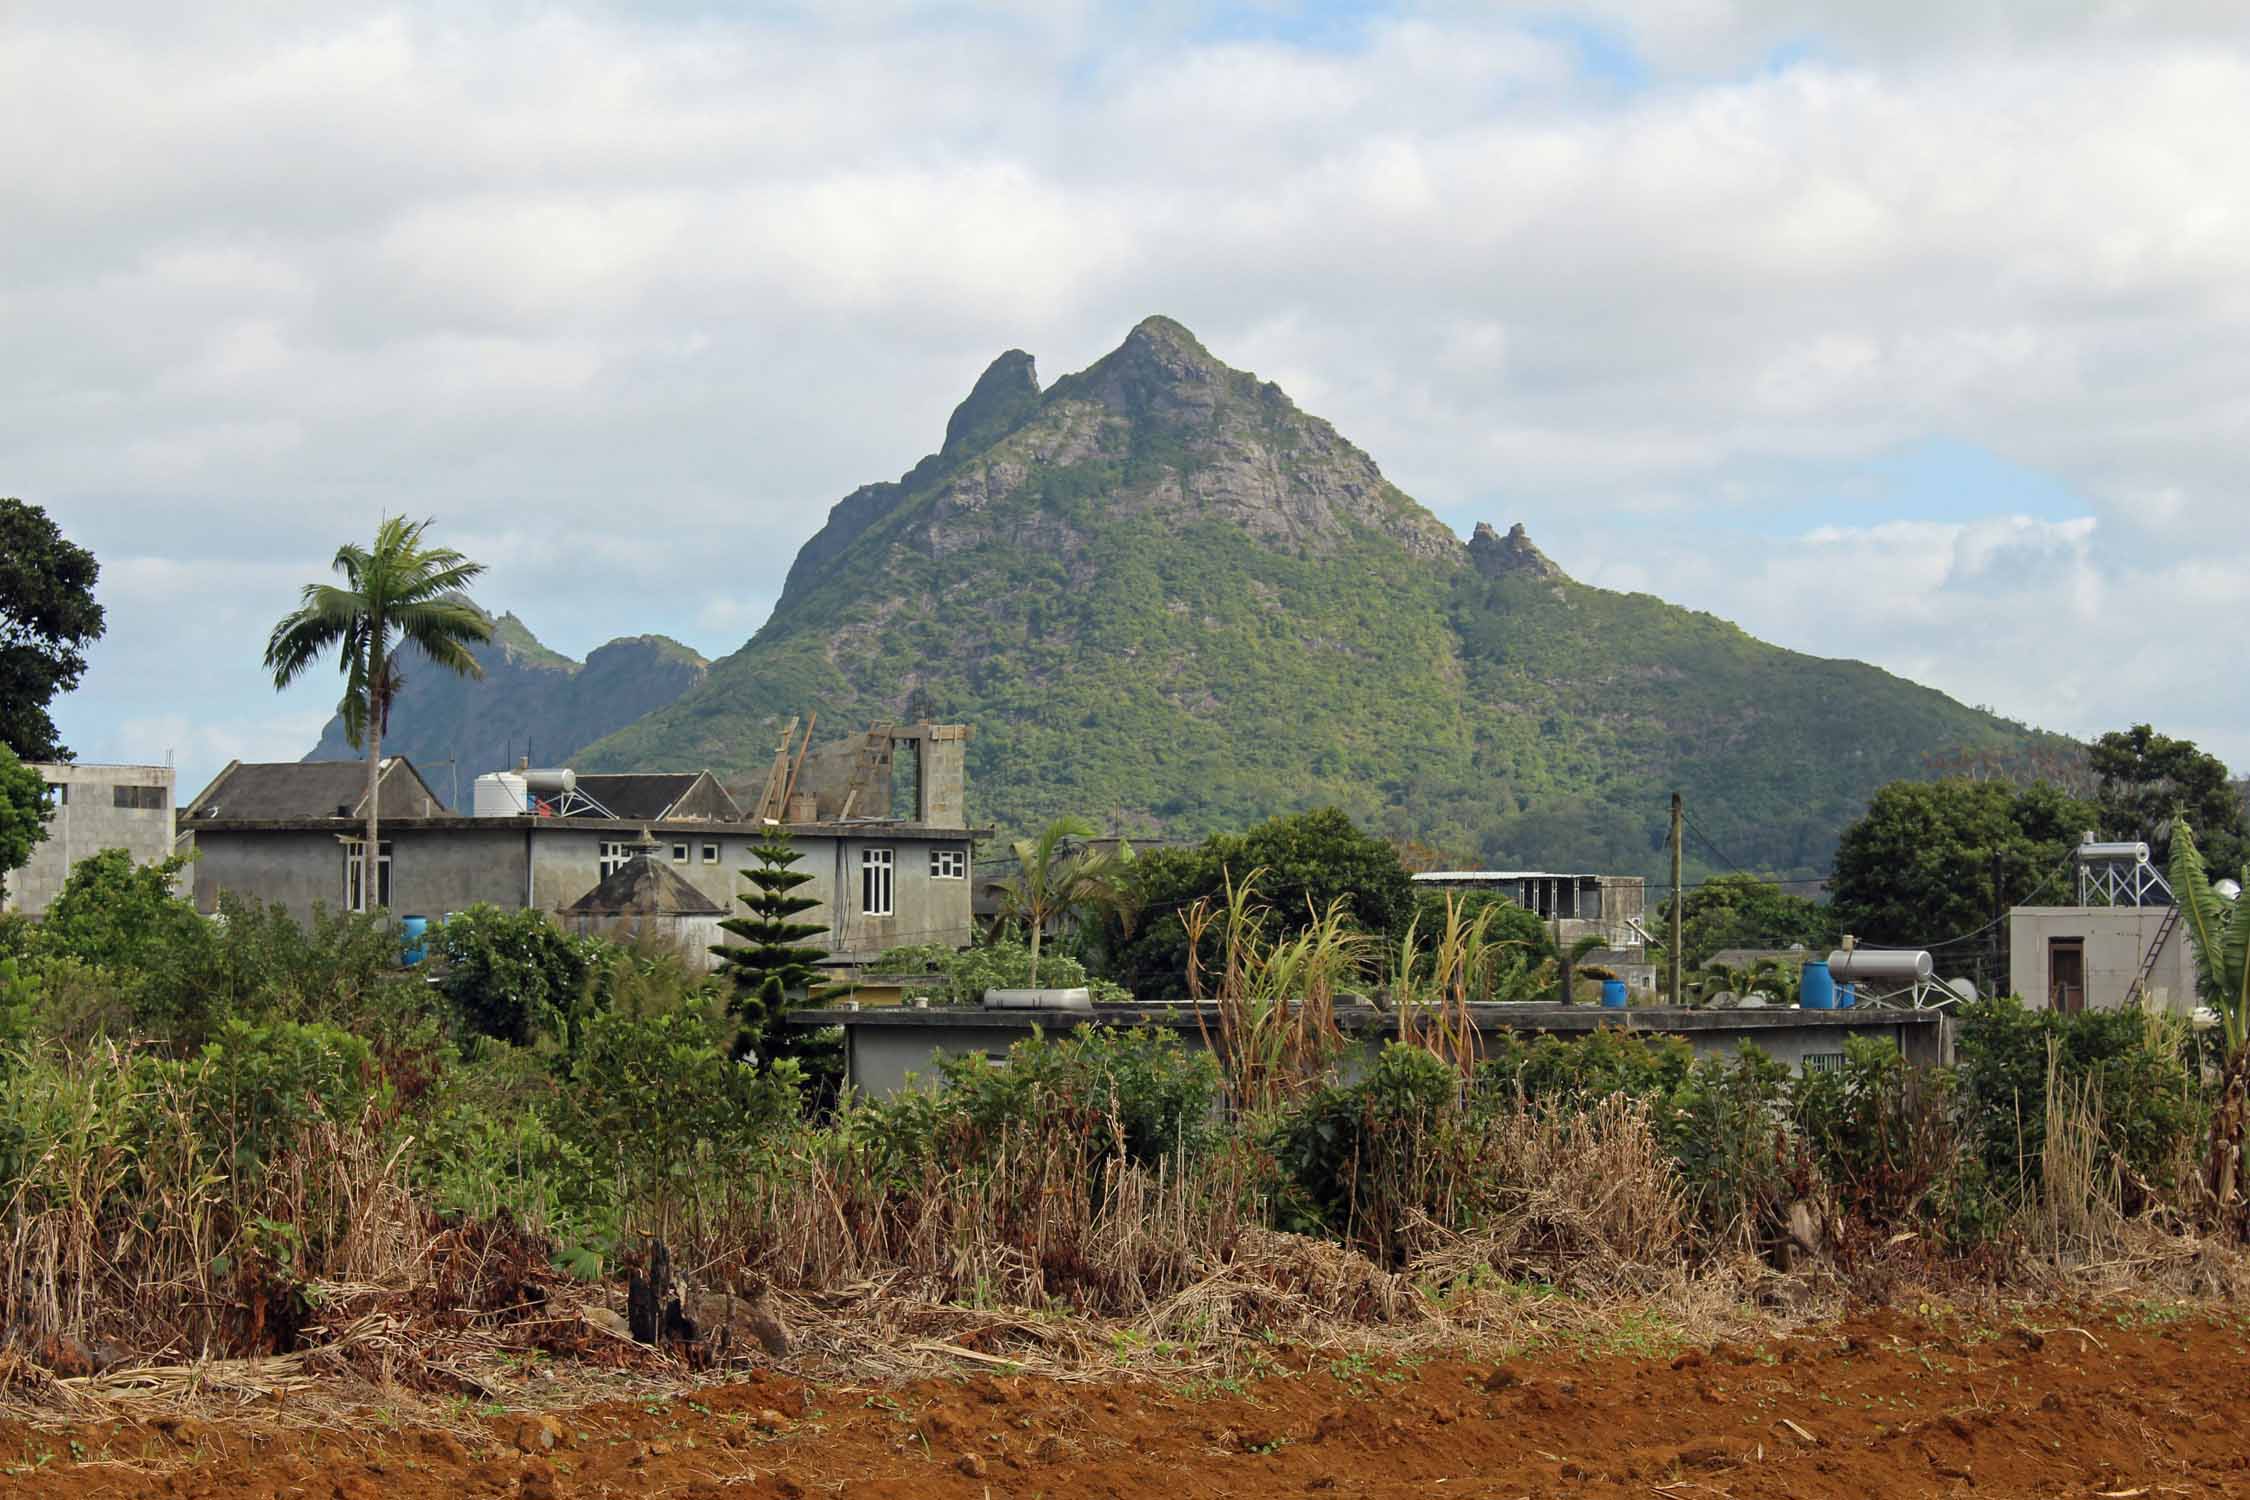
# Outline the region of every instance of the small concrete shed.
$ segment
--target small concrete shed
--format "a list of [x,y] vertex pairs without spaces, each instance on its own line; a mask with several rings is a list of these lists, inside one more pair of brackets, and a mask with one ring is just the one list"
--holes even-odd
[[718,925],[728,912],[654,856],[657,847],[649,844],[561,913],[566,930],[583,935],[601,935],[623,940],[643,936],[675,946],[705,968],[716,968],[719,961],[708,950],[723,938]]

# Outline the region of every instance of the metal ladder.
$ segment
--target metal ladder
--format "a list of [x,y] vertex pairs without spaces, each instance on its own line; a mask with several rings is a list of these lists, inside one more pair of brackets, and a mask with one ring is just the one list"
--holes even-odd
[[2139,973],[2127,990],[2126,999],[2127,1004],[2139,1004],[2145,996],[2162,953],[2182,920],[2182,907],[2177,902],[2168,908],[2155,937],[2143,957]]

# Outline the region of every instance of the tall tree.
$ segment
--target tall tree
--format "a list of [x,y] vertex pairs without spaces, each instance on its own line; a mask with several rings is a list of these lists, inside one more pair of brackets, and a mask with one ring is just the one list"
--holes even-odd
[[1050,823],[1036,839],[1018,839],[1010,846],[1018,864],[1017,874],[988,887],[999,900],[1001,915],[1026,926],[1030,953],[1030,985],[1037,987],[1039,953],[1045,928],[1084,910],[1119,907],[1127,900],[1123,878],[1131,861],[1130,849],[1094,850],[1081,845],[1065,850],[1066,841],[1093,838],[1097,830],[1082,819],[1067,816]]
[[808,1003],[824,993],[816,963],[826,952],[801,941],[826,931],[821,924],[791,920],[820,902],[794,893],[814,876],[794,868],[798,855],[786,829],[777,829],[751,850],[759,866],[739,872],[753,889],[738,897],[749,913],[722,921],[719,928],[742,941],[712,947],[734,987],[730,1008],[742,1023],[736,1054],[754,1053],[763,1069],[790,1050],[784,1019],[793,1002]]
[[2195,830],[2201,851],[2219,868],[2234,869],[2248,853],[2242,792],[2221,760],[2200,750],[2194,742],[2157,733],[2148,724],[2103,735],[2090,748],[2089,763],[2099,780],[2096,798],[2101,814],[2100,830],[2105,838],[2149,842],[2159,864],[2168,862],[2174,817],[2183,814]]
[[25,761],[68,760],[71,753],[60,743],[47,707],[54,697],[77,686],[86,666],[84,650],[104,633],[104,610],[92,597],[99,566],[90,552],[67,541],[41,508],[13,498],[0,498],[0,742]]
[[44,779],[37,772],[22,762],[8,746],[0,743],[0,897],[5,895],[7,877],[26,863],[37,844],[46,837],[46,825],[51,816]]
[[469,647],[490,640],[491,625],[463,592],[485,569],[453,549],[428,546],[422,540],[431,522],[410,523],[400,516],[382,520],[371,548],[348,544],[337,551],[331,566],[344,580],[343,586],[316,582],[303,588],[299,608],[276,623],[263,658],[278,690],[287,688],[333,646],[347,684],[339,708],[349,744],[367,751],[365,843],[362,852],[362,906],[371,910],[378,904],[378,798],[382,739],[391,706],[404,682],[398,651],[410,643],[435,665],[467,677],[483,674]]
[[[1735,948],[1780,949],[1799,944],[1824,952],[1834,936],[1834,918],[1829,906],[1792,892],[1778,883],[1746,874],[1724,874],[1706,881],[1683,896],[1683,962],[1687,968],[1703,968],[1718,951]],[[1661,932],[1669,933],[1670,900],[1667,895],[1651,925]]]
[[2000,782],[1955,779],[1932,782],[1896,782],[1878,792],[1865,815],[1845,831],[1836,854],[1830,894],[1837,929],[1870,944],[1941,947],[1940,960],[1960,963],[1978,951],[1964,937],[1988,937],[1995,909],[2029,902],[2035,897],[2067,899],[2069,873],[2057,873],[2084,830],[2094,825],[2097,809],[2046,785],[2017,790]]

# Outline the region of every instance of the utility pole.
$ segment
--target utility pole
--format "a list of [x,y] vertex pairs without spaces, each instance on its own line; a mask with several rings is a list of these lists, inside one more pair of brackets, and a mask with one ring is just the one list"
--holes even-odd
[[1683,852],[1684,808],[1681,795],[1676,792],[1671,796],[1670,825],[1671,882],[1672,892],[1670,931],[1669,974],[1670,986],[1669,1003],[1676,1006],[1682,1003],[1682,955],[1684,918],[1683,905]]

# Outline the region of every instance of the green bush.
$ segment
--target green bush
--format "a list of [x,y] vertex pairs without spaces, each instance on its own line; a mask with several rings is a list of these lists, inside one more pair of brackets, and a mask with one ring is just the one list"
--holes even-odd
[[1549,1035],[1526,1038],[1511,1030],[1496,1040],[1476,1076],[1479,1096],[1489,1101],[1512,1102],[1518,1094],[1531,1103],[1557,1102],[1579,1108],[1620,1092],[1639,1098],[1668,1098],[1686,1081],[1693,1061],[1693,1049],[1681,1038],[1604,1026],[1589,1034],[1568,1039]]
[[733,1060],[712,1039],[707,1019],[683,1010],[636,1016],[613,1011],[592,1013],[585,1021],[557,1123],[563,1135],[621,1185],[627,1200],[666,1204],[689,1195],[707,1174],[731,1171],[742,1155],[778,1124],[798,1118],[800,1077],[787,1059],[766,1071]]
[[1383,1263],[1396,1264],[1406,1257],[1408,1226],[1424,1216],[1444,1225],[1454,1221],[1465,1140],[1461,1074],[1453,1066],[1425,1050],[1395,1042],[1386,1044],[1364,1080],[1320,1089],[1284,1117],[1273,1137],[1274,1155],[1293,1194],[1283,1203],[1284,1221],[1352,1242]]
[[274,1022],[263,1026],[229,1019],[194,1059],[165,1065],[195,1096],[197,1135],[237,1180],[252,1180],[309,1125],[324,1120],[345,1127],[354,1126],[383,1089],[371,1046],[364,1040],[327,1023]]
[[589,972],[595,957],[608,946],[597,939],[567,936],[545,913],[535,910],[506,910],[482,902],[446,919],[437,929],[436,947],[442,958],[440,985],[468,1033],[523,1045],[542,1035],[568,1042],[583,1015]]
[[1995,1187],[2019,1198],[2039,1180],[2043,1160],[2050,1047],[2060,1076],[2095,1089],[2102,1109],[2104,1166],[2114,1160],[2145,1189],[2162,1196],[2181,1187],[2178,1171],[2208,1127],[2211,1105],[2180,1021],[2131,1010],[2066,1013],[2030,1009],[2014,998],[1980,1000],[1961,1009],[1956,1044],[1965,1132]]
[[1999,1215],[1989,1198],[1981,1159],[1962,1150],[1955,1109],[1955,1074],[1910,1066],[1890,1040],[1876,1037],[1850,1037],[1840,1069],[1803,1073],[1792,1086],[1793,1118],[1846,1216],[1875,1231],[1910,1225],[1965,1244],[1983,1240],[1997,1227]]
[[1690,1212],[1703,1244],[1715,1247],[1746,1235],[1753,1245],[1769,1242],[1783,1229],[1791,1202],[1810,1195],[1816,1170],[1786,1121],[1789,1070],[1746,1040],[1731,1059],[1698,1057],[1668,1098],[1660,1120],[1660,1137],[1690,1196]]
[[[1013,936],[1003,936],[987,943],[958,950],[941,945],[922,945],[885,951],[872,962],[874,973],[932,973],[944,976],[943,1000],[949,1004],[979,1005],[986,989],[1030,987],[1031,968],[1028,944]],[[1088,987],[1097,1003],[1124,1003],[1132,997],[1119,985],[1090,975],[1084,963],[1055,944],[1042,947],[1039,978],[1041,988]]]
[[981,1160],[1011,1137],[1081,1141],[1091,1161],[1120,1144],[1127,1158],[1140,1166],[1208,1150],[1216,1135],[1212,1119],[1220,1084],[1217,1062],[1202,1048],[1189,1049],[1168,1029],[1088,1027],[1057,1040],[1038,1033],[1013,1045],[1002,1063],[974,1053],[940,1059],[933,1092],[908,1091],[857,1110],[849,1127],[903,1166],[932,1161],[957,1166]]

